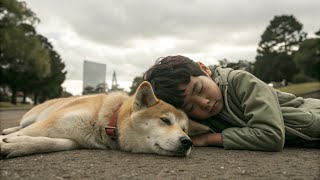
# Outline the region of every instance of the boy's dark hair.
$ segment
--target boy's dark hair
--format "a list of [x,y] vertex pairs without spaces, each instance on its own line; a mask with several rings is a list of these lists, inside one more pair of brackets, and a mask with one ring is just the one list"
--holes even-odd
[[187,57],[179,55],[176,56],[170,56],[163,58],[159,58],[155,63],[149,70],[145,72],[144,76],[144,80],[148,81],[151,84],[155,94],[158,98],[176,107],[182,107],[184,100],[184,95],[185,89],[179,89],[177,85],[185,84],[189,84],[191,76],[200,76],[205,74],[200,68],[197,63]]

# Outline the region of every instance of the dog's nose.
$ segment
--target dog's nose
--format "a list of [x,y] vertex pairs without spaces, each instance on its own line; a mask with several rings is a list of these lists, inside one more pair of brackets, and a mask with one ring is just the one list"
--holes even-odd
[[180,140],[180,141],[182,145],[185,150],[189,149],[193,144],[190,138],[183,136],[185,137],[181,137]]

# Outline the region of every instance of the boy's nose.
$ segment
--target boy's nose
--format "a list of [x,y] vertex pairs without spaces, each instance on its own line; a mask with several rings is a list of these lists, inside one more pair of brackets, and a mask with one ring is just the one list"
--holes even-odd
[[203,109],[207,111],[210,110],[210,106],[211,108],[210,104],[210,100],[205,98],[203,98],[202,100],[201,98],[200,104],[202,108]]

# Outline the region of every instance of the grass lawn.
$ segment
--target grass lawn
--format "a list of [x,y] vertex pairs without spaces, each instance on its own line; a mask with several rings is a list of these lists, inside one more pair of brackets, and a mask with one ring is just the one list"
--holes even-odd
[[10,103],[11,102],[0,102],[0,108],[23,108],[21,107],[26,108],[32,108],[33,106],[34,105],[24,104],[19,104],[15,105]]
[[300,95],[316,91],[320,91],[320,82],[310,82],[306,83],[296,84],[291,84],[287,86],[283,87],[275,88],[281,91],[291,93],[296,95]]

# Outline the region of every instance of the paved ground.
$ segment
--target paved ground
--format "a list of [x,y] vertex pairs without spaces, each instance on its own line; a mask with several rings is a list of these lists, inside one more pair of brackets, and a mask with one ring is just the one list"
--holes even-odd
[[301,95],[302,97],[307,98],[313,98],[320,99],[320,91],[313,91],[315,92],[311,92],[306,94]]
[[[0,160],[1,180],[10,179],[94,179],[309,179],[320,179],[320,151],[315,149],[295,148],[287,148],[280,152],[273,152],[233,151],[210,147],[202,148],[197,147],[193,150],[189,157],[183,158],[171,157],[143,154],[134,154],[117,151],[93,150],[77,150],[45,154],[41,154],[17,158]],[[20,110],[14,111],[0,111],[0,130],[17,125],[17,119],[26,111]]]

